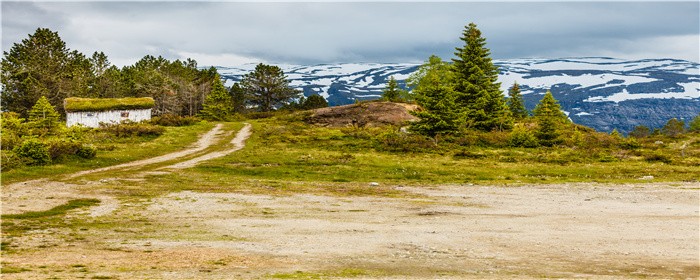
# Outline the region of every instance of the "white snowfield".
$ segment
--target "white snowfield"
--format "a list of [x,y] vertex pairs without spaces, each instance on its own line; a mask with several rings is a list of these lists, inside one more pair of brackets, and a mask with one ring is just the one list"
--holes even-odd
[[[639,99],[693,99],[700,98],[700,64],[688,61],[672,59],[659,59],[627,60],[599,57],[584,57],[586,58],[493,60],[500,69],[499,81],[503,92],[507,95],[508,89],[516,82],[520,85],[522,94],[544,94],[546,90],[558,85],[568,87],[580,94],[603,89],[615,89],[612,94],[605,90],[605,95],[595,94],[581,97],[586,102],[618,102]],[[360,97],[379,97],[390,76],[401,82],[408,78],[419,65],[414,63],[392,64],[368,63],[343,63],[306,66],[302,65],[280,65],[293,87],[311,89],[328,100],[332,86],[344,95],[348,93]],[[218,71],[226,79],[226,85],[230,86],[233,82],[254,69],[257,64],[246,64],[232,67],[217,67]],[[662,85],[647,86],[655,82],[667,82],[668,75],[673,75],[674,79],[682,78],[677,82],[673,81]]]

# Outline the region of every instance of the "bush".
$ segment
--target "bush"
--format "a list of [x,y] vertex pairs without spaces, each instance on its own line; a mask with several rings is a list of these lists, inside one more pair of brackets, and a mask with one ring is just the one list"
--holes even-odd
[[193,116],[182,116],[171,114],[164,114],[164,115],[153,117],[149,122],[152,124],[163,126],[189,126],[197,123],[202,120],[198,118]]
[[51,163],[51,155],[47,146],[47,145],[35,139],[30,139],[23,142],[20,146],[16,147],[14,151],[22,160],[26,160],[26,165],[45,165]]
[[76,155],[82,158],[87,159],[93,158],[95,157],[97,153],[97,149],[95,146],[91,145],[84,145],[80,146],[76,153]]
[[45,144],[47,147],[52,161],[56,161],[65,158],[66,156],[75,155],[82,145],[80,142],[68,139],[62,138],[58,138],[56,139],[52,139],[46,142]]
[[124,138],[136,136],[158,136],[162,134],[165,130],[163,127],[155,125],[144,123],[140,123],[126,122],[121,124],[115,124],[101,125],[100,130],[105,132],[110,133],[118,137],[124,137]]
[[416,134],[410,134],[395,132],[388,132],[381,135],[377,138],[379,145],[378,149],[381,150],[393,152],[422,152],[435,150],[436,146],[434,141],[428,137]]
[[511,132],[508,142],[509,146],[514,147],[518,147],[533,148],[539,146],[537,138],[535,137],[533,133],[527,130],[520,129],[516,129]]
[[672,162],[671,158],[669,156],[662,153],[658,151],[655,152],[649,155],[645,156],[645,160],[649,162],[661,162],[666,163],[668,164]]
[[0,152],[1,159],[0,170],[1,168],[3,172],[4,171],[10,170],[17,167],[25,165],[27,161],[19,157],[14,151],[8,150],[3,150],[1,151]]

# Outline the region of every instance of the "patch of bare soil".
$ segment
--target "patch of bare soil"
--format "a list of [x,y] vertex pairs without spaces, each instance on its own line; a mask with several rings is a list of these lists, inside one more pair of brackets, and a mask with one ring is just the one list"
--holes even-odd
[[194,241],[152,239],[148,240],[155,248],[168,249],[192,246],[250,254],[270,255],[281,259],[296,260],[304,271],[318,271],[349,268],[357,268],[405,277],[430,278],[440,275],[453,275],[457,278],[486,276],[527,278],[544,276],[570,278],[583,277],[606,278],[697,278],[700,273],[700,224],[699,217],[700,191],[692,184],[676,186],[658,184],[640,185],[578,185],[531,186],[510,188],[497,187],[449,186],[430,189],[404,187],[399,189],[427,196],[427,200],[364,197],[346,198],[306,195],[287,197],[242,194],[178,193],[159,199],[147,208],[148,215],[175,228],[184,221],[212,236],[235,236],[240,241],[218,241],[214,238]]
[[305,120],[309,123],[321,126],[340,127],[353,126],[366,127],[389,125],[402,125],[407,122],[417,120],[417,118],[408,112],[418,109],[417,105],[409,104],[386,102],[367,102],[363,103],[323,108],[314,110],[312,115]]
[[[116,225],[102,230],[91,228],[82,242],[73,241],[66,245],[54,240],[52,246],[3,256],[6,265],[26,267],[32,271],[3,275],[4,279],[31,279],[57,276],[65,278],[107,276],[122,279],[185,279],[266,278],[278,273],[316,275],[338,275],[344,277],[400,279],[533,278],[584,278],[607,279],[650,278],[696,279],[700,273],[700,227],[699,214],[700,192],[695,183],[618,185],[576,184],[512,187],[476,186],[390,187],[413,195],[402,198],[355,197],[337,197],[310,195],[278,196],[231,193],[178,192],[145,202],[131,204],[103,217]],[[57,234],[27,236],[26,244],[46,244],[37,241],[55,239]],[[349,269],[357,274],[349,275],[335,274]]]

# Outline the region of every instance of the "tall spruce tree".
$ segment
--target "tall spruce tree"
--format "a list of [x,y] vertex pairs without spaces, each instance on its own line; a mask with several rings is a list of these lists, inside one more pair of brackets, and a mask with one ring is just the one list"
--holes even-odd
[[232,102],[231,97],[225,88],[220,79],[216,78],[212,83],[212,89],[205,99],[201,113],[203,117],[214,120],[224,120],[228,117],[231,112],[232,106]]
[[454,89],[457,95],[455,101],[466,116],[466,127],[485,131],[511,129],[513,121],[507,108],[504,96],[500,89],[500,85],[497,81],[498,75],[498,68],[494,65],[490,56],[490,50],[485,47],[486,42],[476,24],[472,23],[466,26],[460,39],[464,42],[464,46],[456,48],[453,70],[455,74],[455,82]]
[[289,86],[289,82],[281,69],[277,66],[267,65],[259,63],[252,72],[244,75],[241,81],[241,85],[250,97],[250,102],[257,107],[259,111],[267,112],[272,111],[280,107],[289,103],[300,95],[299,91],[294,89]]
[[529,114],[527,110],[524,105],[524,102],[520,91],[519,86],[516,81],[509,90],[508,108],[509,108],[512,115],[515,120],[521,120],[527,117]]
[[534,114],[538,124],[538,129],[535,134],[542,146],[553,146],[562,142],[562,141],[559,137],[560,135],[559,130],[562,125],[568,121],[566,115],[561,111],[560,106],[549,89],[544,96],[536,106]]
[[391,76],[388,82],[386,87],[383,92],[382,97],[383,100],[394,102],[398,101],[400,97],[400,90],[398,86],[398,84],[396,80],[393,76]]
[[409,77],[409,84],[413,89],[413,95],[417,104],[421,106],[422,110],[414,111],[410,112],[420,120],[411,123],[410,130],[420,134],[436,138],[440,135],[451,134],[456,133],[463,120],[460,116],[455,101],[455,93],[453,89],[453,72],[450,70],[451,66],[436,56],[431,56],[427,63],[423,64],[416,72]]

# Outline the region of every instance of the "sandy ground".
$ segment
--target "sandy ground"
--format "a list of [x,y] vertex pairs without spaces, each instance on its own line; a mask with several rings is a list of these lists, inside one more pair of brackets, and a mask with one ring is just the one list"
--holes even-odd
[[[93,192],[90,185],[72,185],[59,182],[51,182],[42,186],[22,185],[3,190],[3,213],[50,207],[54,200],[69,197],[99,197],[104,203],[71,216],[105,225],[79,229],[51,229],[31,231],[10,241],[18,249],[2,255],[3,266],[28,270],[2,275],[3,279],[89,278],[100,279],[227,279],[283,277],[421,279],[509,278],[700,279],[700,186],[696,183],[653,183],[622,185],[584,184],[536,185],[514,187],[461,185],[432,187],[378,185],[404,192],[406,196],[394,198],[374,197],[341,197],[301,194],[290,196],[255,195],[238,193],[206,193],[184,192],[172,193],[155,199],[118,201],[105,192]],[[240,131],[231,152],[243,146],[249,127]],[[20,188],[37,191],[28,196]]]

